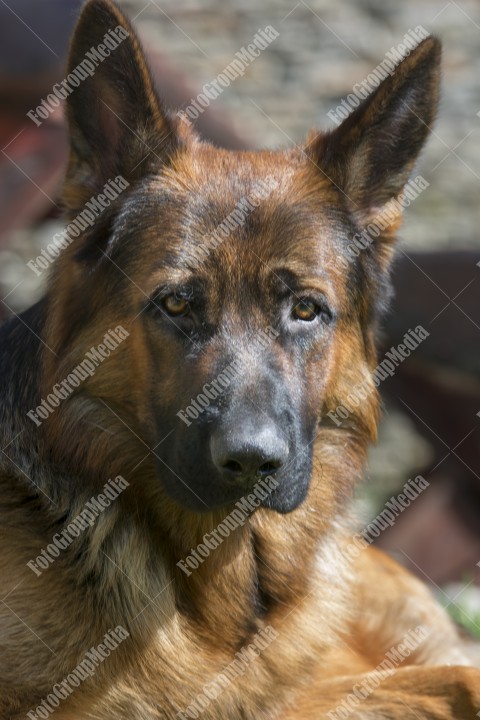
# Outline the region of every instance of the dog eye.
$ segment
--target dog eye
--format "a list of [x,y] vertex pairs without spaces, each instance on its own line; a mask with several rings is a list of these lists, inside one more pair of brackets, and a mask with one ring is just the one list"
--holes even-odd
[[310,322],[316,319],[321,312],[320,306],[312,300],[307,298],[304,298],[297,303],[293,308],[292,313],[294,319],[303,321]]
[[168,315],[174,317],[178,317],[187,315],[190,309],[189,301],[184,298],[173,293],[164,297],[161,302],[163,308]]
[[334,320],[334,314],[326,302],[318,302],[314,299],[310,297],[303,297],[292,307],[291,314],[294,321],[312,322],[318,319],[325,325],[330,325]]

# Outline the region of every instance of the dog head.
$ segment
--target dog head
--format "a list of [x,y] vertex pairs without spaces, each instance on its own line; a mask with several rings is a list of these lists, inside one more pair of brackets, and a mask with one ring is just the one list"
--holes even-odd
[[[103,48],[94,70],[70,94],[66,104],[72,144],[64,194],[70,223],[75,223],[91,200],[112,192],[99,216],[65,247],[56,265],[50,291],[52,310],[48,342],[60,358],[50,363],[46,387],[63,377],[110,328],[122,325],[130,335],[67,402],[87,397],[112,419],[114,414],[154,456],[159,486],[180,505],[200,512],[235,502],[263,478],[269,486],[262,504],[283,513],[293,510],[305,499],[311,479],[313,454],[329,433],[337,438],[337,447],[365,443],[375,435],[378,401],[370,373],[375,365],[374,337],[379,313],[388,295],[388,274],[395,234],[401,219],[400,197],[436,113],[440,52],[438,40],[428,36],[335,131],[312,134],[306,144],[277,152],[230,152],[201,141],[181,116],[163,111],[131,25],[110,0],[90,0],[82,12],[72,44],[68,73],[74,74],[94,48]],[[337,426],[331,415],[356,385],[367,383],[366,398]],[[352,239],[383,216],[389,206],[389,219],[359,252],[351,253]]]

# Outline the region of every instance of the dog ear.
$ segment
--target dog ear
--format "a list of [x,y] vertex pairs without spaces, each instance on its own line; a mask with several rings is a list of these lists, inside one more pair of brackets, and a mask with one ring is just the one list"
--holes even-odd
[[111,0],[89,0],[82,11],[75,30],[70,50],[66,82],[71,90],[67,102],[67,113],[70,135],[70,154],[64,195],[67,208],[78,211],[94,192],[100,192],[106,181],[120,174],[129,182],[145,173],[148,166],[173,152],[178,141],[173,120],[163,112],[155,92],[153,82],[138,40],[128,20]]
[[[419,153],[428,135],[437,110],[439,91],[441,44],[436,38],[429,36],[420,43],[394,70],[367,99],[352,112],[336,130],[313,137],[307,148],[307,154],[344,195],[346,203],[358,224],[365,226],[374,221],[390,200],[398,198],[410,176]],[[402,217],[397,202],[397,220],[390,223],[386,235],[393,237]]]

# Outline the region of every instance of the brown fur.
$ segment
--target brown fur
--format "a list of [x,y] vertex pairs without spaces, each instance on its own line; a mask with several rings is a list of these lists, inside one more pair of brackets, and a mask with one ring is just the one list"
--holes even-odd
[[[68,218],[73,219],[109,178],[121,173],[131,184],[94,227],[62,252],[54,268],[46,299],[23,320],[45,344],[34,341],[19,322],[4,326],[5,343],[2,425],[1,576],[6,579],[0,611],[0,717],[23,719],[111,628],[121,623],[131,635],[54,713],[57,720],[147,720],[175,718],[263,627],[272,626],[279,636],[203,713],[204,720],[317,720],[326,716],[410,629],[423,622],[433,632],[418,650],[361,703],[351,717],[378,720],[471,718],[480,708],[480,672],[468,667],[457,631],[420,583],[378,552],[367,550],[350,566],[343,553],[351,534],[347,499],[353,483],[361,477],[368,442],[375,439],[379,408],[376,389],[340,429],[327,416],[376,365],[374,336],[386,294],[395,226],[375,242],[356,266],[345,270],[336,262],[343,242],[401,192],[432,122],[438,93],[439,43],[427,38],[335,133],[313,135],[303,150],[233,153],[204,144],[176,118],[162,112],[139,46],[128,21],[110,0],[91,0],[83,10],[71,49],[70,69],[117,23],[132,34],[68,100],[72,145],[64,195]],[[337,316],[335,330],[310,347],[300,381],[290,345],[274,347],[279,375],[293,394],[301,381],[308,403],[305,409],[317,422],[312,476],[306,500],[286,515],[261,507],[188,577],[176,565],[230,512],[228,507],[198,513],[173,500],[159,481],[156,459],[161,447],[153,399],[174,415],[217,370],[218,358],[234,352],[259,373],[259,360],[249,355],[249,336],[269,324],[268,309],[273,302],[271,268],[287,272],[332,300]],[[187,231],[196,239],[212,231],[257,181],[271,178],[279,183],[238,232],[222,244],[199,272],[208,288],[204,323],[218,330],[186,370],[180,339],[156,326],[145,307],[160,285],[187,282],[191,274],[178,255]],[[107,481],[121,473],[131,486],[38,578],[25,566]],[[131,335],[38,430],[24,416],[101,341],[106,331],[121,324]]]

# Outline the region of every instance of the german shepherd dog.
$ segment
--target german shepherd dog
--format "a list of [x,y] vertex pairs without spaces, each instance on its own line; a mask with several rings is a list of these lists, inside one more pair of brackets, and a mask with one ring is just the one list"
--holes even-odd
[[[480,675],[456,629],[422,584],[377,550],[353,547],[348,495],[362,472],[367,446],[375,437],[380,402],[372,378],[378,321],[389,295],[389,268],[401,212],[352,262],[343,262],[345,245],[401,194],[436,114],[441,46],[434,37],[425,38],[335,131],[312,134],[304,146],[280,151],[236,152],[219,149],[199,139],[181,116],[163,111],[133,28],[111,0],[89,0],[80,15],[69,58],[67,111],[71,145],[63,199],[69,224],[43,300],[2,326],[0,367],[1,487],[0,718],[56,718],[60,720],[147,720],[202,717],[209,720],[430,719],[474,719],[480,709]],[[370,384],[364,401],[339,424],[330,419],[354,386],[367,380]],[[94,72],[72,86],[91,49],[104,53]]]

